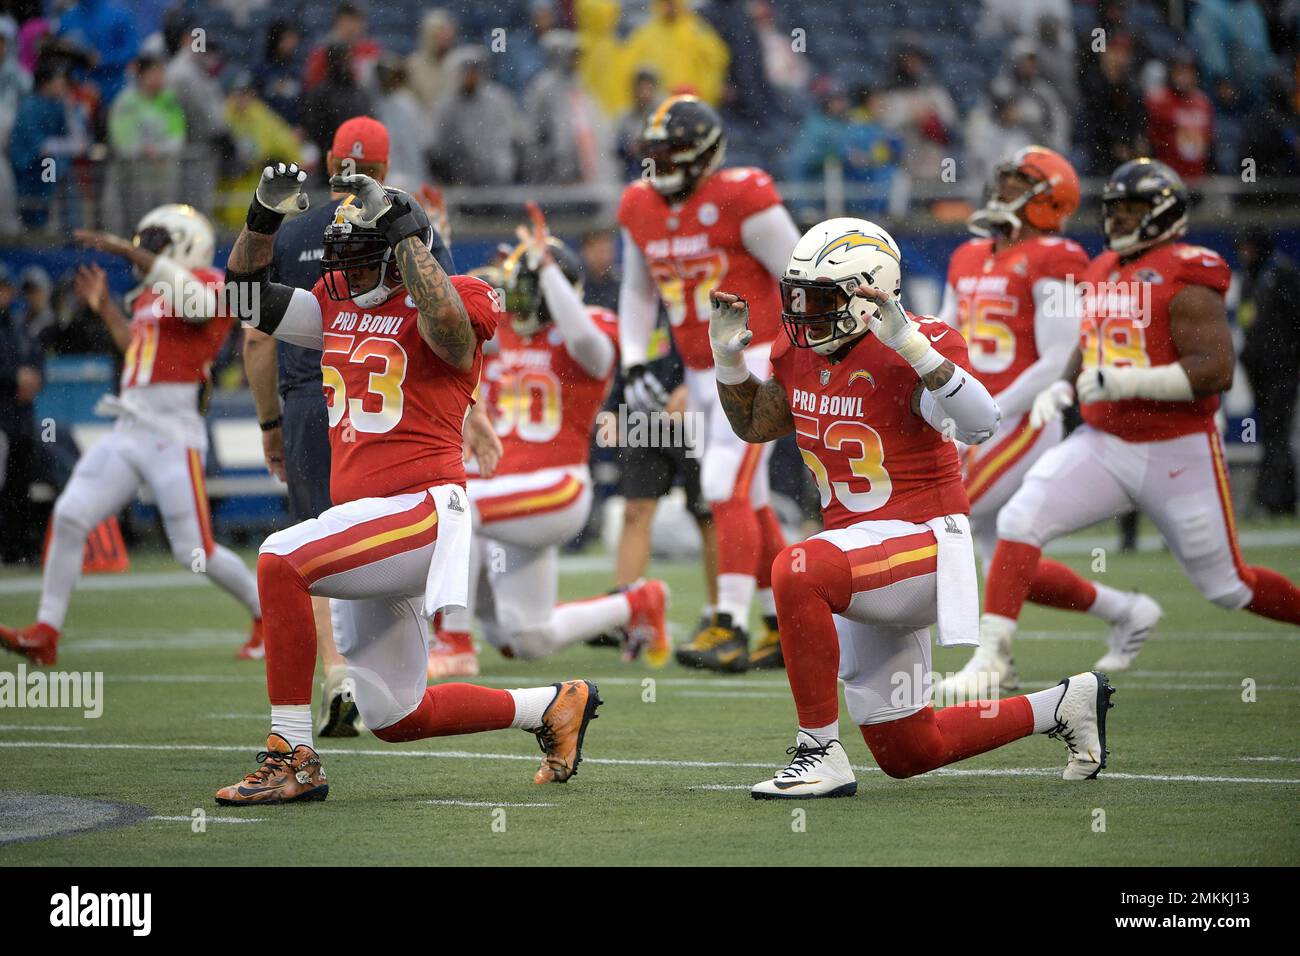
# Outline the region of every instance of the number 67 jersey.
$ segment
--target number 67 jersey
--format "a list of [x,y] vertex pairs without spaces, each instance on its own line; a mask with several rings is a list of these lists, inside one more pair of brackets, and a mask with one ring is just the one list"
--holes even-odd
[[[956,445],[911,410],[912,397],[922,385],[913,368],[871,333],[858,340],[843,359],[834,365],[810,349],[796,348],[783,336],[772,349],[773,374],[786,391],[802,458],[818,485],[825,529],[839,529],[870,520],[898,520],[921,523],[950,514],[970,513]],[[943,356],[969,371],[966,343],[959,332],[939,320],[911,316]]]
[[335,505],[367,497],[388,497],[425,490],[441,483],[465,483],[462,459],[463,423],[483,369],[482,343],[493,336],[500,311],[494,291],[481,279],[458,275],[449,277],[463,303],[478,340],[472,367],[463,373],[438,357],[418,332],[418,309],[404,287],[383,304],[366,310],[349,301],[333,301],[320,281],[312,290],[322,314],[323,349],[321,359],[331,447],[331,497]]

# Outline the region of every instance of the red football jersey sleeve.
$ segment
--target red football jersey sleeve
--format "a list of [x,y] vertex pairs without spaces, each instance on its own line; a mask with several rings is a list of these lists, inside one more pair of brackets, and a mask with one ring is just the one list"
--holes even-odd
[[131,338],[124,359],[120,382],[122,389],[165,383],[200,383],[208,381],[210,368],[235,323],[222,307],[223,271],[211,268],[194,269],[194,274],[206,288],[215,293],[218,310],[215,316],[201,322],[192,322],[173,314],[173,306],[167,296],[151,289],[143,290],[131,303]]
[[[1123,264],[1114,252],[1103,253],[1088,268],[1081,305],[1081,351],[1084,369],[1105,365],[1152,367],[1177,362],[1180,356],[1172,335],[1170,303],[1182,290],[1192,285],[1206,286],[1222,297],[1226,294],[1232,275],[1225,261],[1211,249],[1179,243],[1160,245]],[[1083,404],[1081,411],[1085,422],[1134,442],[1160,441],[1215,428],[1213,419],[1219,405],[1219,397],[1211,394],[1186,403],[1141,399]]]
[[477,337],[472,367],[464,372],[443,361],[419,335],[417,306],[404,289],[376,308],[362,309],[351,301],[335,302],[324,293],[322,280],[312,291],[322,306],[323,329],[322,378],[327,402],[331,447],[331,495],[335,505],[363,497],[384,497],[413,492],[444,483],[465,483],[462,455],[463,422],[483,370],[482,342],[494,332],[497,313],[495,294],[487,284],[474,277],[452,275],[451,280],[463,302]]
[[[605,377],[593,378],[569,353],[557,327],[550,326],[529,337],[521,336],[506,322],[498,334],[498,350],[485,364],[484,377],[494,424],[503,444],[503,455],[496,474],[512,474],[548,468],[587,464],[594,421],[607,395],[617,362],[612,363]],[[617,348],[617,316],[608,310],[589,306],[588,315]]]
[[[773,374],[784,387],[796,425],[796,439],[802,456],[819,489],[824,527],[843,528],[862,521],[894,519],[920,523],[947,514],[970,512],[956,447],[910,409],[912,398],[921,384],[913,368],[871,334],[858,341],[842,361],[833,365],[812,351],[778,343],[773,349]],[[964,368],[968,360],[966,345],[960,333],[938,320],[914,316],[936,350]]]

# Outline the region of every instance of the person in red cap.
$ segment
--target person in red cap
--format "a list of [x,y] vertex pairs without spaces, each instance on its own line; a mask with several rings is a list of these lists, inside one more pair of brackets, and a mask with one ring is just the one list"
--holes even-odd
[[[245,371],[255,400],[268,472],[287,484],[289,517],[293,523],[317,517],[332,506],[329,489],[331,456],[328,435],[328,413],[323,389],[320,352],[279,342],[255,329],[245,327],[244,355]],[[319,279],[325,229],[346,193],[334,193],[329,200],[286,222],[276,235],[269,280],[309,291]],[[317,729],[321,736],[354,736],[357,732],[357,714],[344,660],[336,648],[328,598],[312,598],[320,654],[325,680]],[[325,162],[329,175],[364,174],[382,183],[388,173],[390,138],[386,126],[369,116],[356,116],[338,126]],[[454,262],[442,236],[435,231],[432,253],[447,274],[455,274]],[[239,651],[242,658],[261,659],[265,650],[251,641]]]

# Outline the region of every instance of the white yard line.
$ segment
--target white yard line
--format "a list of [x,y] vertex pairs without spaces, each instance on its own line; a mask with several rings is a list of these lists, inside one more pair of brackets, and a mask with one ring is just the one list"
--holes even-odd
[[[226,752],[247,753],[257,748],[246,745],[86,743],[28,741],[0,741],[0,749],[13,748],[160,752]],[[325,756],[363,756],[393,758],[425,758],[536,762],[536,755],[448,751],[357,749],[322,748],[319,753]],[[752,762],[584,757],[584,764],[597,765],[706,769],[713,768],[774,770],[774,762]],[[1192,775],[1141,774],[1107,771],[1104,778],[1140,781],[1173,782],[1300,785],[1300,778],[1265,778]],[[1013,776],[1059,776],[1059,770],[1050,768],[965,769],[943,768],[932,772],[933,776],[1002,777]],[[862,772],[880,772],[875,766],[862,765],[853,768]]]
[[245,824],[265,822],[265,818],[221,817],[209,815],[202,818],[197,818],[188,815],[168,816],[156,815],[145,818],[150,821],[167,822],[180,822],[193,823],[195,819],[202,819],[204,824],[212,823],[221,824]]
[[0,724],[0,731],[22,731],[28,733],[35,731],[74,732],[80,732],[85,730],[85,726],[64,725],[23,724]]
[[425,800],[420,802],[427,805],[464,807],[475,808],[552,808],[559,805],[552,803],[521,803],[478,801],[469,801],[445,799],[441,800]]

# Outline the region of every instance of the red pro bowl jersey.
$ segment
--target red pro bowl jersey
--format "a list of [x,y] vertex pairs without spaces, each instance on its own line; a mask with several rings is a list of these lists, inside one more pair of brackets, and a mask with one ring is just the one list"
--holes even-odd
[[[147,288],[132,301],[131,338],[126,352],[120,383],[123,389],[165,383],[202,383],[208,380],[210,367],[229,334],[235,320],[220,309],[215,317],[201,322],[190,322],[174,314],[168,296]],[[193,271],[196,277],[216,294],[218,305],[222,302],[223,271],[203,267]]]
[[323,384],[328,410],[331,450],[331,498],[336,505],[364,497],[385,497],[418,491],[443,483],[465,483],[462,455],[463,422],[483,369],[482,343],[493,336],[499,309],[494,291],[479,278],[457,275],[449,278],[463,302],[478,340],[472,367],[463,373],[440,359],[418,333],[418,308],[404,289],[376,308],[365,310],[351,301],[332,301],[321,280],[312,290],[321,307],[324,346],[321,358]]
[[[1224,297],[1232,275],[1225,261],[1214,250],[1182,243],[1169,243],[1152,249],[1124,264],[1114,252],[1105,252],[1094,260],[1085,274],[1081,302],[1081,352],[1084,369],[1105,365],[1151,367],[1171,364],[1180,358],[1171,333],[1169,303],[1187,286],[1203,285]],[[1212,428],[1220,397],[1211,394],[1187,403],[1139,399],[1083,404],[1082,417],[1088,424],[1129,441],[1160,441]]]
[[[488,405],[504,450],[495,474],[512,474],[554,467],[585,464],[588,460],[594,420],[606,397],[616,362],[604,378],[594,378],[569,354],[557,327],[550,323],[533,336],[523,337],[506,322],[498,331],[498,351],[485,362],[484,375]],[[588,307],[588,314],[601,330],[617,345],[617,316],[604,308]]]
[[738,167],[721,169],[705,179],[685,202],[673,207],[655,191],[648,181],[640,180],[625,187],[617,216],[644,256],[665,307],[679,357],[688,368],[705,369],[714,365],[708,333],[711,291],[719,288],[744,298],[749,304],[753,345],[773,341],[780,331],[780,293],[777,279],[744,248],[740,228],[747,218],[782,202],[770,175],[758,168]]
[[[957,448],[910,409],[912,397],[921,384],[913,368],[870,333],[859,340],[841,362],[833,365],[810,349],[795,348],[784,336],[772,349],[774,376],[784,387],[795,422],[798,447],[819,489],[824,525],[827,529],[843,528],[867,520],[895,519],[920,523],[948,514],[970,512]],[[914,316],[941,355],[968,369],[967,347],[960,333],[938,320]]]
[[967,340],[971,369],[994,396],[1006,389],[1039,358],[1035,333],[1036,312],[1032,288],[1040,279],[1078,280],[1089,264],[1088,255],[1078,243],[1062,237],[1042,236],[1024,240],[997,252],[993,239],[973,239],[959,246],[950,260],[947,282],[956,295],[958,327]]

